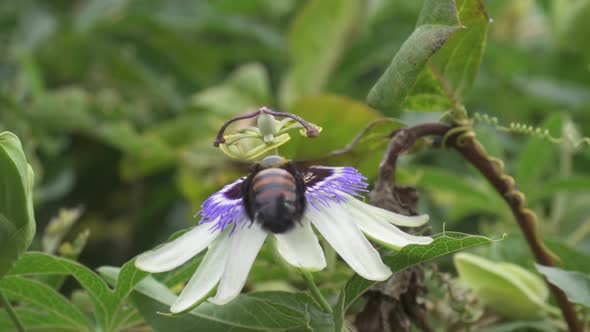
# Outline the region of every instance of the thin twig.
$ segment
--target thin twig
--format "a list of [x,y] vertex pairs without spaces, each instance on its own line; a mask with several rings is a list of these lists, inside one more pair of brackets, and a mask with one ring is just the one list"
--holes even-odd
[[403,128],[394,132],[379,167],[380,170],[379,177],[382,180],[378,183],[386,184],[395,180],[395,172],[398,155],[410,149],[416,142],[420,138],[433,135],[439,136],[443,136],[451,127],[448,125],[440,123],[426,123],[411,127]]

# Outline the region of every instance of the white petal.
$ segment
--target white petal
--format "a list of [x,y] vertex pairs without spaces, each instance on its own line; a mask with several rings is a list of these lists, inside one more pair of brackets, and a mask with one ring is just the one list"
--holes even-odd
[[310,219],[313,224],[335,250],[351,267],[354,270],[365,279],[374,280],[385,280],[391,275],[391,271],[382,261],[378,253],[372,246],[369,241],[365,238],[354,223],[350,214],[340,204],[333,203],[328,207],[318,204],[320,211],[310,206],[307,210],[305,217]]
[[205,256],[196,271],[193,275],[188,283],[170,309],[171,313],[180,313],[189,310],[204,299],[218,283],[222,275],[227,258],[229,239],[225,231],[224,234],[216,239],[210,246]]
[[373,216],[377,219],[380,219],[399,226],[408,227],[416,227],[420,226],[424,224],[429,220],[429,216],[427,214],[415,216],[407,216],[383,209],[363,202],[349,195],[344,194],[347,198],[347,202],[350,206],[363,211],[365,213]]
[[277,247],[278,251],[285,260],[291,265],[308,270],[317,271],[326,267],[326,262],[322,248],[319,243],[318,239],[311,227],[309,220],[303,220],[301,225],[296,224],[293,229],[283,234],[275,234]]
[[206,248],[220,233],[219,231],[210,231],[211,225],[210,223],[198,225],[181,236],[157,249],[146,252],[138,256],[135,262],[136,267],[141,270],[154,273],[169,271],[181,265]]
[[399,229],[395,226],[381,219],[377,216],[365,214],[365,211],[351,207],[347,202],[342,204],[349,207],[346,209],[353,215],[355,224],[359,227],[361,231],[375,241],[387,247],[398,250],[403,247],[410,244],[428,244],[432,242],[432,238],[424,236],[417,236],[406,233]]
[[222,277],[215,297],[209,299],[210,302],[221,305],[230,301],[238,295],[243,287],[253,263],[268,233],[263,230],[256,221],[252,225],[248,225],[244,227],[238,226],[234,233],[230,235],[229,242],[230,240],[228,256]]

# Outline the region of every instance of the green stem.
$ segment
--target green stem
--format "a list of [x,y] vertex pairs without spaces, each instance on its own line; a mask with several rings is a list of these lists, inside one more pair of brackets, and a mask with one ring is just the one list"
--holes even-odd
[[[563,192],[557,194],[553,200],[550,218],[550,222],[558,230],[560,219],[563,217],[567,210],[568,194]],[[562,142],[560,145],[559,155],[560,165],[560,175],[565,178],[566,177],[571,176],[573,165],[572,167],[573,146],[568,142]],[[569,123],[569,119],[564,121],[561,130],[561,136],[566,136],[567,134]]]
[[567,239],[567,243],[572,245],[573,246],[577,245],[577,244],[583,240],[589,235],[590,235],[590,218],[588,218],[573,232],[571,234]]
[[17,315],[14,309],[9,301],[4,295],[1,291],[0,293],[0,303],[6,310],[8,314],[13,321],[15,326],[19,332],[25,332],[25,329]]
[[311,274],[306,271],[300,270],[302,276],[310,291],[313,298],[315,299],[325,312],[329,313],[333,313],[332,307],[330,305],[321,293],[319,289],[315,283]]

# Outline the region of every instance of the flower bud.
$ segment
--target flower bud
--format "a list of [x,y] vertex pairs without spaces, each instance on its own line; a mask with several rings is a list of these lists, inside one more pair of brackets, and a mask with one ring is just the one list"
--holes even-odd
[[277,122],[273,116],[265,113],[261,113],[257,118],[257,124],[261,134],[265,143],[269,143],[273,140],[274,136],[278,131]]
[[547,302],[549,294],[547,286],[539,276],[517,265],[509,263],[498,263],[469,253],[459,253],[454,256],[454,263],[459,273],[460,279],[471,288],[481,301],[494,311],[508,318],[523,320],[537,319],[546,316],[551,312],[555,312],[555,308],[551,307]]

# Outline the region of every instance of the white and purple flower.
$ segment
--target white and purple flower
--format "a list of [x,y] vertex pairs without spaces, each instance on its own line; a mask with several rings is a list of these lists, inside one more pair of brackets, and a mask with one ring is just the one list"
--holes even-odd
[[176,239],[161,247],[137,256],[136,265],[141,270],[155,273],[169,271],[181,265],[205,249],[209,248],[197,270],[171,308],[172,314],[187,311],[208,297],[217,285],[217,293],[208,301],[217,304],[224,304],[235,298],[241,292],[253,263],[266,238],[274,235],[278,252],[291,266],[310,271],[322,270],[326,265],[324,253],[312,226],[317,230],[342,258],[362,277],[377,281],[386,280],[392,272],[382,261],[376,249],[372,246],[367,237],[384,246],[397,250],[409,244],[428,244],[433,240],[429,237],[416,236],[405,233],[395,226],[416,227],[428,221],[427,215],[409,217],[369,205],[357,199],[366,190],[367,184],[364,177],[353,167],[334,167],[312,166],[301,169],[305,190],[306,207],[301,220],[293,229],[279,235],[265,231],[259,223],[249,219],[244,206],[241,188],[245,178],[236,180],[208,198],[202,205],[200,224]]

